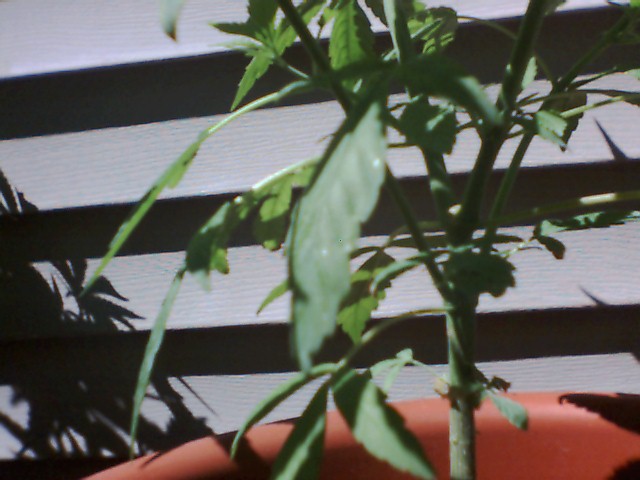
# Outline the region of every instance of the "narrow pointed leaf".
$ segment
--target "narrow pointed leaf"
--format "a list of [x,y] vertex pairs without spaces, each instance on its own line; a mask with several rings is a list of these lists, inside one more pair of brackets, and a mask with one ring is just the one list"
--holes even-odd
[[595,228],[606,228],[617,225],[640,221],[640,211],[603,211],[577,215],[564,219],[556,219],[544,220],[537,225],[534,231],[534,236],[541,235],[549,235],[560,232],[567,231],[574,231]]
[[435,7],[419,12],[414,18],[409,20],[408,25],[412,36],[420,39],[423,43],[423,53],[429,54],[436,53],[441,53],[455,38],[455,33],[458,27],[458,20],[456,11],[447,7]]
[[238,430],[232,444],[230,453],[233,458],[236,454],[238,448],[243,437],[250,428],[262,420],[282,402],[294,393],[314,379],[326,374],[334,373],[335,369],[335,364],[323,364],[315,367],[308,375],[301,372],[296,374],[295,376],[275,389],[257,405]]
[[410,349],[404,349],[397,354],[394,358],[384,360],[377,363],[369,368],[372,377],[382,376],[382,374],[386,373],[382,388],[382,390],[386,395],[389,392],[402,369],[414,361],[413,356],[413,351]]
[[362,104],[355,107],[336,134],[317,169],[314,179],[303,195],[293,216],[289,242],[289,268],[293,294],[293,346],[296,357],[304,370],[310,369],[313,356],[320,348],[325,338],[334,332],[338,310],[342,300],[349,291],[350,281],[349,258],[360,235],[360,224],[368,218],[376,205],[385,174],[385,158],[386,143],[380,103],[373,97],[364,100]]
[[186,0],[161,0],[160,5],[160,17],[162,26],[165,33],[174,40],[176,40],[176,27],[180,12]]
[[274,251],[278,249],[284,239],[288,215],[291,205],[293,177],[287,181],[280,184],[277,188],[272,190],[259,209],[258,215],[254,221],[253,233],[256,240],[262,244],[266,249]]
[[236,108],[254,86],[257,80],[263,76],[268,70],[273,61],[272,53],[265,48],[261,48],[255,55],[247,66],[244,74],[239,83],[237,91],[230,109],[235,110]]
[[527,430],[528,426],[528,415],[526,409],[520,404],[506,397],[498,395],[492,392],[488,392],[489,398],[503,416],[514,426],[521,430]]
[[321,463],[324,446],[324,440],[326,425],[326,414],[328,391],[328,383],[318,390],[296,424],[280,452],[273,466],[271,478],[275,480],[313,480],[319,477]]
[[407,24],[407,19],[400,3],[395,0],[383,0],[384,13],[394,47],[395,53],[400,62],[411,59],[415,56],[415,51]]
[[[333,69],[337,70],[363,61],[374,56],[373,49],[374,37],[368,19],[358,4],[356,0],[346,0],[338,10],[336,16],[331,35],[329,46],[329,55]],[[355,80],[345,81],[347,87],[352,88],[355,84]]]
[[534,80],[536,76],[537,72],[537,63],[535,57],[531,57],[529,61],[522,80],[521,89],[523,90],[529,86]]
[[258,315],[269,305],[274,301],[285,294],[289,289],[289,280],[285,278],[285,280],[272,289],[271,291],[263,301],[257,311]]
[[356,344],[360,340],[367,321],[371,318],[371,314],[378,306],[380,300],[384,298],[384,290],[382,289],[374,293],[371,289],[371,283],[380,270],[395,260],[383,251],[379,250],[366,261],[351,277],[351,287],[349,293],[343,302],[341,309],[338,315],[337,322]]
[[[290,46],[293,44],[297,36],[295,30],[288,21],[288,20],[285,16],[277,27],[275,44],[277,52],[281,54]],[[325,2],[325,0],[304,0],[297,8],[300,16],[305,24],[308,24],[318,13]]]
[[166,328],[167,321],[179,292],[185,271],[183,267],[177,273],[164,299],[159,313],[150,334],[139,373],[135,391],[130,432],[130,453],[133,457],[141,409],[150,380],[156,357],[163,341]]
[[386,398],[383,392],[371,381],[370,376],[358,374],[350,370],[337,380],[333,388],[335,403],[348,425],[355,439],[373,456],[388,463],[398,470],[412,474],[419,478],[428,479],[435,478],[434,470],[426,458],[420,444],[414,435],[406,428],[403,418],[390,406],[386,404]]

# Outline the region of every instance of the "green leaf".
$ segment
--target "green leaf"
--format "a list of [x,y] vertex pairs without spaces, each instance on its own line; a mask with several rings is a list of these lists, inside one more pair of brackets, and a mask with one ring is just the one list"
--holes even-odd
[[259,242],[266,248],[273,251],[278,249],[284,239],[287,222],[287,218],[291,205],[293,178],[278,185],[278,188],[272,189],[269,196],[265,199],[260,208],[259,213],[254,222],[254,226],[253,230],[255,238]]
[[412,58],[415,56],[415,52],[411,37],[407,23],[407,19],[400,3],[396,0],[383,0],[384,12],[396,55],[401,63]]
[[272,469],[271,478],[277,480],[313,480],[319,477],[321,463],[324,446],[324,440],[326,424],[326,414],[328,391],[328,384],[324,384],[316,393],[301,416],[277,457]]
[[506,259],[494,253],[480,253],[469,250],[451,252],[449,260],[445,264],[445,275],[450,282],[472,295],[478,295],[482,293],[488,293],[495,297],[503,295],[509,287],[515,286],[515,280],[513,276],[514,266]]
[[244,74],[239,83],[237,91],[230,109],[235,110],[236,108],[255,84],[257,80],[263,76],[268,70],[273,61],[273,55],[267,48],[263,47],[258,51],[247,66]]
[[383,251],[379,250],[366,261],[351,277],[351,287],[349,293],[342,303],[341,308],[338,314],[337,322],[356,344],[360,340],[365,327],[366,323],[370,318],[373,311],[378,307],[379,301],[384,298],[384,292],[382,288],[374,293],[371,292],[371,286],[373,279],[378,273],[382,269],[395,260]]
[[160,18],[163,29],[166,35],[176,41],[176,27],[180,12],[185,1],[186,0],[160,0]]
[[[281,21],[276,30],[276,37],[275,44],[277,52],[281,54],[290,46],[292,45],[297,37],[295,30],[290,24],[287,18],[285,16]],[[299,14],[305,24],[308,24],[318,13],[324,4],[326,0],[304,0],[297,8]]]
[[235,457],[241,441],[244,436],[249,429],[264,418],[282,402],[294,393],[314,379],[320,376],[331,373],[335,370],[335,364],[323,364],[315,367],[309,376],[301,372],[296,374],[295,376],[275,389],[257,405],[238,430],[232,444],[230,451],[231,457]]
[[435,478],[434,470],[426,458],[420,444],[416,438],[405,426],[403,418],[390,406],[385,403],[385,395],[371,380],[369,375],[361,375],[349,370],[335,382],[333,389],[335,402],[340,412],[346,421],[356,441],[364,446],[367,451],[375,457],[390,464],[399,471],[406,472],[424,479],[430,479]]
[[487,393],[492,402],[503,416],[514,426],[521,430],[528,430],[528,415],[526,409],[520,404],[508,398],[496,394],[489,391]]
[[416,267],[423,265],[426,257],[425,253],[419,255],[387,264],[385,267],[377,270],[369,289],[375,294],[389,287],[391,282],[402,274]]
[[281,245],[284,239],[291,205],[293,187],[305,187],[310,181],[316,164],[312,162],[303,166],[272,186],[260,194],[264,197],[259,212],[254,221],[253,230],[255,238],[266,248],[270,250],[277,250]]
[[[554,102],[554,106],[557,110],[562,112],[568,110],[584,106],[587,104],[588,97],[584,92],[576,91],[574,95],[558,101]],[[578,126],[584,114],[578,114],[566,119],[567,124],[562,135],[562,140],[566,146],[571,136]]]
[[204,289],[210,290],[209,276],[212,269],[226,275],[229,271],[227,256],[227,244],[232,233],[257,205],[252,192],[247,193],[222,205],[216,212],[196,233],[189,242],[186,254],[186,268],[197,279]]
[[398,352],[394,358],[383,360],[369,368],[372,377],[378,377],[385,373],[386,375],[382,388],[382,390],[386,395],[391,389],[401,370],[409,364],[414,362],[412,349],[408,348]]
[[464,71],[458,64],[439,54],[421,55],[414,60],[399,66],[396,73],[400,81],[409,86],[416,94],[421,93],[428,96],[435,96],[444,98],[467,109],[472,114],[481,118],[487,126],[494,126],[500,123],[500,115],[496,107],[486,94],[477,79]]
[[273,26],[276,13],[278,6],[276,1],[253,0],[249,0],[248,5],[248,10],[249,16],[248,23],[255,25],[256,31]]
[[[640,68],[636,68],[638,69],[632,69],[625,72],[627,74],[639,80],[640,80]],[[639,2],[640,4],[640,0],[636,0]]]
[[108,264],[115,256],[155,202],[161,192],[167,187],[172,188],[176,186],[182,178],[190,166],[198,151],[203,142],[216,130],[215,128],[201,133],[196,141],[191,144],[168,168],[145,194],[119,228],[116,234],[109,244],[108,250],[102,259],[98,267],[83,289],[83,294],[90,290],[95,281],[99,278]]
[[257,311],[258,315],[270,304],[278,298],[285,294],[290,289],[289,284],[289,280],[285,278],[285,280],[272,289],[271,291],[264,300]]
[[595,228],[607,228],[616,225],[620,225],[640,220],[640,211],[616,211],[612,210],[582,214],[563,219],[556,219],[544,220],[537,225],[534,231],[534,236],[541,235],[549,235],[560,232],[567,231],[574,231]]
[[182,267],[176,274],[168,291],[164,299],[159,313],[155,321],[148,340],[139,372],[134,395],[132,415],[130,430],[130,455],[134,456],[134,447],[136,440],[142,404],[144,400],[158,352],[162,344],[166,328],[167,321],[176,299],[184,276],[185,271]]
[[522,80],[521,89],[523,90],[531,84],[534,80],[536,76],[537,72],[537,63],[535,57],[531,57],[528,63]]
[[536,132],[540,137],[562,147],[567,147],[563,139],[568,122],[555,111],[541,110],[536,112],[534,117]]
[[[340,69],[375,57],[373,49],[374,37],[368,19],[358,4],[356,0],[345,0],[338,8],[329,43],[329,55],[333,69]],[[356,84],[355,79],[345,83],[350,90]]]
[[292,218],[289,243],[289,268],[293,294],[293,348],[300,364],[305,371],[311,366],[311,359],[321,346],[325,338],[334,332],[339,305],[350,288],[349,258],[360,235],[360,224],[369,217],[378,200],[379,192],[385,176],[385,163],[386,143],[381,103],[375,98],[370,96],[351,110],[347,118],[334,137],[317,168],[315,177],[304,193]]
[[431,105],[423,100],[418,100],[409,104],[404,110],[399,121],[403,132],[409,142],[419,146],[430,152],[445,153],[451,153],[456,139],[456,133],[457,122],[454,109],[447,105]]
[[412,19],[408,23],[409,29],[413,37],[416,37],[423,42],[423,46],[422,50],[424,54],[441,53],[455,38],[455,33],[458,27],[458,20],[456,11],[450,8],[444,7],[437,7],[428,9],[420,12]]

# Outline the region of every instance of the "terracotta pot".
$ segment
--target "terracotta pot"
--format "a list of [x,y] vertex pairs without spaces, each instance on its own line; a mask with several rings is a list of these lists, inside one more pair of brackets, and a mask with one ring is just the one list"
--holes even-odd
[[[541,393],[537,394],[518,394],[510,396],[525,405],[529,413],[529,431],[523,432],[508,424],[490,403],[485,402],[477,414],[478,479],[563,480],[571,479],[590,480],[620,480],[640,478],[640,396],[630,395],[570,394],[564,395]],[[228,449],[232,440],[232,435],[205,438],[189,443],[170,451],[144,457],[89,477],[94,480],[134,479],[145,480],[246,479],[268,478],[269,467],[293,426],[289,421],[256,427],[249,433],[236,461],[229,459]],[[401,479],[410,477],[397,472],[387,465],[371,458],[355,443],[340,415],[333,411],[328,417],[325,454],[322,470],[322,479]],[[442,479],[448,479],[448,403],[439,399],[394,403],[410,428],[418,437]]]

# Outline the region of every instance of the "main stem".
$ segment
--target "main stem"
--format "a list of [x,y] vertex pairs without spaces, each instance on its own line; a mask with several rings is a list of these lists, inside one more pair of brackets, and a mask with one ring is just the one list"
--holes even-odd
[[452,480],[470,480],[476,478],[475,436],[474,412],[478,404],[478,391],[474,388],[477,380],[475,362],[475,348],[476,326],[475,309],[477,300],[467,298],[455,292],[446,317],[448,345],[449,383],[450,389],[449,393],[451,405],[450,412],[450,472]]

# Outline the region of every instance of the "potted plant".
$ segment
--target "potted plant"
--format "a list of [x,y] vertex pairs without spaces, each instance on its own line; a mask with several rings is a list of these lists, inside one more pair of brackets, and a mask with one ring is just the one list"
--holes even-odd
[[[593,87],[593,82],[608,75],[627,74],[640,78],[640,70],[627,67],[581,77],[584,68],[617,43],[639,43],[640,1],[620,6],[620,18],[565,72],[556,76],[534,50],[544,17],[562,3],[556,0],[531,0],[516,33],[501,30],[514,45],[496,99],[492,99],[472,75],[445,55],[446,46],[454,39],[458,16],[449,8],[428,9],[420,2],[408,0],[305,0],[295,5],[289,0],[248,0],[248,21],[214,25],[222,31],[246,37],[236,45],[251,58],[232,105],[235,110],[255,83],[273,65],[286,69],[295,80],[281,89],[241,107],[199,136],[154,184],[119,230],[94,277],[98,277],[165,187],[175,185],[190,166],[203,142],[226,124],[248,112],[316,88],[332,94],[346,114],[321,157],[306,160],[271,175],[219,209],[193,236],[151,333],[137,385],[131,431],[134,441],[140,409],[170,311],[185,273],[195,275],[206,287],[211,272],[228,273],[226,254],[228,240],[240,223],[253,219],[256,238],[269,250],[282,250],[288,261],[288,279],[269,294],[261,308],[282,294],[291,291],[291,348],[301,372],[262,402],[233,439],[202,440],[212,452],[205,462],[220,458],[223,478],[236,468],[230,457],[254,454],[263,462],[273,462],[273,478],[315,478],[319,473],[325,444],[330,458],[339,457],[341,449],[360,458],[351,447],[357,443],[373,457],[374,470],[388,478],[392,469],[422,478],[435,476],[429,445],[433,446],[440,473],[448,456],[451,479],[476,479],[476,419],[481,426],[499,412],[520,430],[528,427],[527,411],[514,396],[505,396],[509,383],[499,378],[486,378],[474,362],[476,312],[480,295],[502,296],[515,282],[511,255],[536,244],[561,259],[565,246],[553,235],[560,231],[605,227],[639,219],[639,212],[613,210],[620,202],[640,200],[640,190],[595,195],[505,214],[513,184],[532,140],[538,136],[564,149],[584,112],[616,102],[638,103],[639,93]],[[419,313],[446,316],[449,374],[435,383],[442,398],[418,407],[423,417],[447,409],[449,419],[436,428],[418,439],[412,430],[421,420],[409,414],[415,405],[388,406],[384,389],[372,382],[372,374],[387,370],[390,384],[400,367],[418,363],[407,350],[362,372],[352,368],[352,359],[385,329]],[[395,278],[423,265],[443,302],[435,308],[374,322],[369,319]],[[437,218],[421,222],[385,159],[387,148],[412,148],[423,157],[428,175],[425,183]],[[534,419],[542,412],[537,405],[544,399],[552,412],[565,411],[578,424],[593,426],[594,419],[612,417],[593,404],[637,406],[630,398],[567,396],[565,404],[585,406],[601,415],[561,404],[557,396],[544,395],[525,400]],[[361,227],[375,209],[382,189],[386,189],[404,224],[379,245],[359,244]],[[460,132],[471,128],[481,143],[467,183],[461,194],[453,188],[446,161]],[[323,379],[296,425],[275,425],[249,430],[278,404],[312,380]],[[337,362],[316,364],[316,353],[339,328],[353,340],[353,345]],[[486,188],[498,154],[508,139],[518,139],[518,147],[495,195]],[[143,459],[127,467],[137,476],[160,474],[172,454]],[[290,64],[282,54],[297,40],[306,48],[312,67],[309,72]],[[608,431],[621,458],[609,456],[608,461],[620,462],[637,449],[628,432]],[[393,47],[377,53],[369,19],[373,15],[389,29]],[[181,2],[166,1],[163,16],[166,31],[173,36]],[[478,444],[478,457],[491,460],[493,478],[525,478],[510,471],[502,472],[484,449],[484,434]],[[503,233],[502,227],[522,222],[534,225],[529,239]],[[523,93],[537,75],[548,79],[548,90]],[[328,51],[312,31],[320,32],[332,23]],[[496,438],[511,445],[517,432],[496,429]],[[411,253],[394,259],[387,250],[399,246]],[[592,449],[590,432],[602,432],[595,427],[578,432]],[[330,393],[340,413],[325,413]],[[186,476],[196,462],[183,460],[179,467]],[[337,472],[325,462],[323,471],[327,478],[336,478]],[[442,448],[442,428],[448,429],[448,451]],[[400,86],[404,96],[390,100],[390,92]],[[391,145],[387,131],[394,131],[401,140]],[[244,449],[246,434],[254,449]],[[172,457],[186,458],[182,449]],[[532,475],[540,475],[540,470],[527,468]]]

